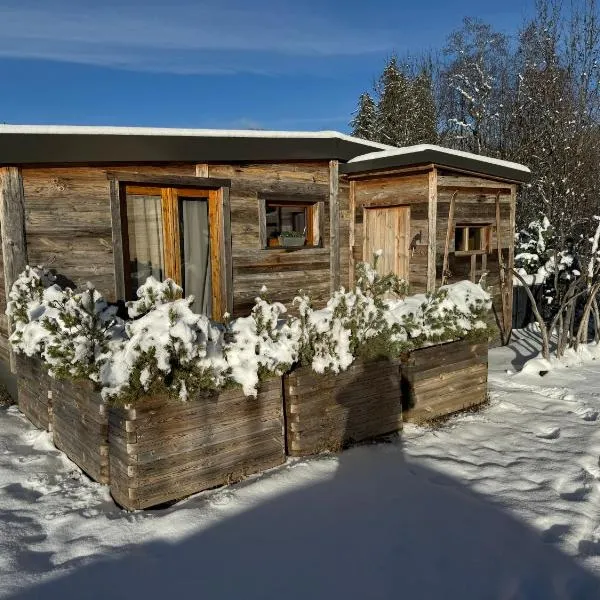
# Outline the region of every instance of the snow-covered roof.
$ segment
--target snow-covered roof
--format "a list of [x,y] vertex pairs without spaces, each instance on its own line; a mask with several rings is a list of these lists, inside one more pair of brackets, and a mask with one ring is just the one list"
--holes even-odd
[[467,170],[498,178],[521,182],[525,182],[529,180],[531,173],[529,168],[521,164],[435,145],[423,144],[399,148],[388,148],[353,157],[341,170],[349,174],[408,166],[425,164],[429,163],[456,169]]
[[367,151],[390,151],[390,146],[360,139],[335,131],[279,131],[199,129],[93,126],[35,125],[0,125],[0,164],[89,163],[160,162],[193,162],[216,161],[337,159],[346,161]]

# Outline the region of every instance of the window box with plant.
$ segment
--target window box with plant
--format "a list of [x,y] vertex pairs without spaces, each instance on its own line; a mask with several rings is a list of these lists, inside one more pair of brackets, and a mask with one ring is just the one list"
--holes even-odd
[[282,247],[303,247],[306,242],[306,237],[304,232],[297,231],[291,230],[293,231],[283,231],[278,237],[279,245]]

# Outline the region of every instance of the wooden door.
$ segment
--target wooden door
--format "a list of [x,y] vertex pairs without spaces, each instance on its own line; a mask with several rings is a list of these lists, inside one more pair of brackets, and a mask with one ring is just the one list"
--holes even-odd
[[408,281],[409,275],[410,214],[410,208],[406,206],[394,206],[390,207],[364,208],[364,236],[363,259],[372,264],[374,253],[381,251],[376,270],[381,274],[386,274],[392,272]]

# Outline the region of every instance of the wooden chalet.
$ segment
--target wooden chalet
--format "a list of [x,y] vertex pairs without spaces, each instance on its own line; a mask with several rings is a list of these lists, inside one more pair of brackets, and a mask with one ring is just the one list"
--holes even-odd
[[[529,171],[521,165],[427,145],[398,149],[332,132],[227,131],[89,127],[17,126],[0,126],[0,220],[2,239],[0,282],[0,358],[7,366],[9,328],[4,312],[9,288],[26,264],[43,264],[55,270],[65,283],[80,286],[91,280],[110,301],[128,301],[148,275],[173,279],[196,298],[195,309],[221,321],[224,314],[247,315],[262,284],[268,286],[269,298],[289,304],[300,287],[323,304],[333,289],[352,283],[356,261],[370,260],[374,251],[383,249],[378,268],[405,276],[414,292],[433,291],[442,284],[463,279],[477,280],[486,271],[494,292],[499,325],[510,324],[512,289],[510,278],[501,287],[499,264],[512,264],[516,187],[529,178]],[[287,247],[286,233],[297,231],[296,247]]]

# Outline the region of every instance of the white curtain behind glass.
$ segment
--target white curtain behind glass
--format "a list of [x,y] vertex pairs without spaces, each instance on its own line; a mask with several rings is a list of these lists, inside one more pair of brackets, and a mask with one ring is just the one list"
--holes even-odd
[[210,247],[208,208],[208,201],[195,199],[191,200],[183,199],[182,204],[183,230],[183,249],[184,291],[186,296],[194,295],[195,299],[192,309],[197,313],[212,316],[212,299]]
[[161,206],[161,196],[128,195],[126,199],[127,220],[129,243],[130,269],[132,290],[134,294],[138,287],[143,284],[148,276],[153,275],[157,280],[162,280],[164,271],[163,256],[163,249],[164,245]]

